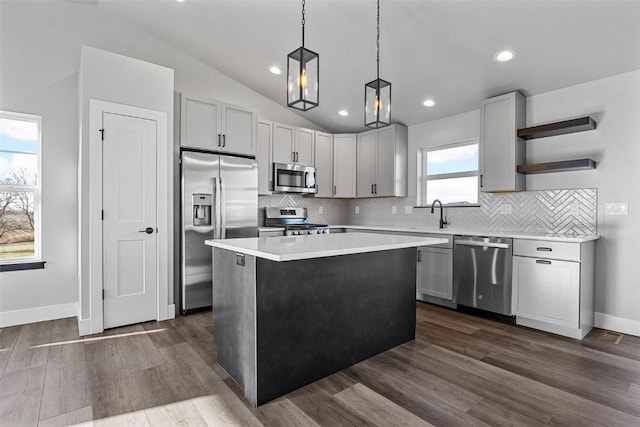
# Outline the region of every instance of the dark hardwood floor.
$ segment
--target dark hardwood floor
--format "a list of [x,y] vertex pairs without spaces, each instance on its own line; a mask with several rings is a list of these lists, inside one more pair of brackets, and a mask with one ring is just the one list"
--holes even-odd
[[594,329],[582,342],[525,328],[508,325],[417,302],[417,335],[416,340],[381,354],[257,408],[251,408],[243,401],[241,390],[216,363],[216,350],[212,343],[211,312],[205,312],[162,322],[152,322],[114,329],[99,335],[79,338],[75,318],[0,329],[0,426],[111,425],[324,425],[328,426],[357,425],[405,426],[504,425],[640,426],[640,338]]

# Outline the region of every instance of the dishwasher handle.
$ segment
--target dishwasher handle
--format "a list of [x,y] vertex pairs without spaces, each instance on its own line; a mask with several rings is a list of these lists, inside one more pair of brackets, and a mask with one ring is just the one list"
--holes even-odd
[[498,243],[482,242],[470,240],[458,240],[454,242],[457,245],[471,246],[491,248],[501,248],[506,249],[510,248],[510,243]]

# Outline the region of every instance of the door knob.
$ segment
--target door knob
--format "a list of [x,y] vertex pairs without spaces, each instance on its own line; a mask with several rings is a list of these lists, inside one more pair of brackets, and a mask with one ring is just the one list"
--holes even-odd
[[154,231],[155,230],[151,227],[148,227],[144,230],[139,230],[140,233],[152,234]]

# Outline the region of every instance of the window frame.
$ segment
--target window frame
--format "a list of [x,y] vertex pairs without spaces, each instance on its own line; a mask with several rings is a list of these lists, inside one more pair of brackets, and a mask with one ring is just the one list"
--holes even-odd
[[[433,204],[427,204],[427,193],[428,181],[458,178],[465,177],[479,177],[479,159],[480,153],[479,138],[472,138],[465,140],[456,142],[437,145],[426,147],[420,149],[419,164],[420,169],[418,182],[420,187],[419,192],[421,203],[419,207],[431,208]],[[478,168],[474,171],[448,173],[432,175],[427,175],[427,158],[429,152],[437,151],[471,145],[478,145]],[[479,186],[476,186],[477,203],[443,203],[443,206],[450,207],[480,207],[479,200],[480,193]]]
[[[41,211],[42,175],[42,116],[37,115],[0,110],[0,118],[33,122],[37,124],[38,128],[38,136],[36,158],[37,169],[36,174],[36,181],[35,185],[29,185],[21,186],[0,184],[0,192],[29,192],[33,194],[34,205],[33,209],[34,215],[34,254],[31,256],[8,258],[0,258],[0,265],[5,267],[14,264],[34,264],[34,268],[44,268],[42,261],[41,241],[42,231]],[[1,271],[12,271],[17,269],[3,267]],[[21,153],[16,151],[10,151],[14,153]],[[24,268],[17,268],[18,271]]]

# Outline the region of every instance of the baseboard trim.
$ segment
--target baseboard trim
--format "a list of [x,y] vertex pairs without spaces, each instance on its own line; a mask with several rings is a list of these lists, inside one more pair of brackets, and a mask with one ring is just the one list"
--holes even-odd
[[83,336],[92,334],[91,327],[91,319],[79,319],[78,317],[78,326],[79,336]]
[[167,319],[174,319],[175,317],[175,304],[169,304],[167,310]]
[[597,312],[596,311],[595,316],[594,326],[599,328],[636,336],[640,336],[640,321],[636,320],[628,319]]
[[78,302],[72,303],[37,307],[19,310],[0,312],[0,327],[6,327],[26,324],[70,317],[76,317],[78,314]]

